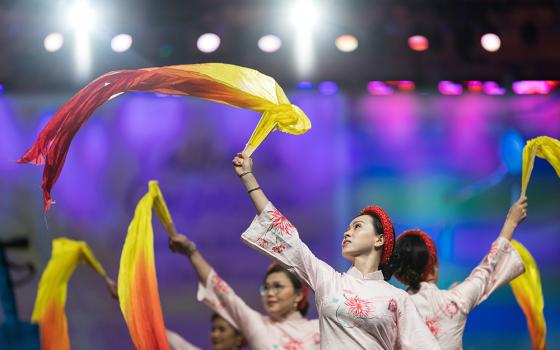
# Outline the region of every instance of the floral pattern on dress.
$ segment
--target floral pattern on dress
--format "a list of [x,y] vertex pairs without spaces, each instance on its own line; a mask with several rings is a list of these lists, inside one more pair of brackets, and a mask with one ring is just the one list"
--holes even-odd
[[257,240],[257,244],[261,247],[265,249],[268,248],[269,241],[268,241],[262,237]]
[[454,318],[457,314],[459,312],[459,308],[457,304],[454,302],[449,302],[445,307],[445,314],[450,318]]
[[425,323],[428,328],[432,334],[432,335],[437,336],[439,330],[436,319],[435,321],[434,319],[431,320],[426,320]]
[[396,313],[397,309],[397,305],[396,300],[392,298],[392,299],[389,300],[388,306],[388,310],[392,312],[392,313]]
[[212,277],[212,282],[217,293],[222,294],[227,294],[232,290],[229,286],[219,275],[215,274]]
[[291,339],[291,340],[284,344],[283,347],[284,350],[302,350],[302,342],[294,339]]
[[272,227],[278,230],[280,234],[283,234],[292,235],[293,230],[295,229],[294,227],[288,219],[281,213],[276,209],[271,210],[272,223]]
[[283,253],[286,248],[287,247],[283,244],[282,244],[275,246],[271,248],[272,252],[279,254],[283,254]]

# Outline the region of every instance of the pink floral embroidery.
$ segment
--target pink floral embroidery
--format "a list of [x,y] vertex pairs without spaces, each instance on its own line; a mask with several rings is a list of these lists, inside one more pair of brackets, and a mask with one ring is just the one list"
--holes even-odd
[[390,299],[389,302],[388,306],[388,310],[394,313],[397,311],[397,304],[395,299]]
[[260,238],[257,240],[257,244],[261,247],[266,249],[268,247],[268,243],[269,243],[266,239],[262,238]]
[[437,321],[435,320],[426,320],[425,323],[429,329],[431,333],[435,336],[437,336],[439,330],[437,326]]
[[498,253],[498,249],[497,245],[493,244],[488,254],[488,259],[490,260],[494,259],[494,258],[497,254]]
[[320,334],[319,332],[315,332],[313,335],[313,337],[315,345],[319,345],[320,343]]
[[283,345],[283,349],[286,350],[299,350],[303,349],[302,346],[302,342],[297,340],[291,339],[293,340],[291,340]]
[[214,289],[219,293],[224,294],[226,294],[230,292],[230,288],[228,284],[218,275],[214,275],[212,280],[214,285]]
[[272,247],[272,252],[279,254],[283,254],[283,253],[286,248],[286,246],[282,244],[280,244],[280,245]]
[[445,308],[445,313],[446,313],[448,317],[452,318],[458,314],[459,309],[456,303],[452,302],[451,302],[447,304]]
[[345,296],[346,299],[345,304],[348,308],[351,313],[357,318],[368,318],[372,311],[371,302],[361,299],[357,296],[353,296],[349,298]]
[[290,223],[288,219],[276,209],[275,209],[271,212],[272,220],[272,226],[280,232],[280,233],[285,234],[291,235],[294,228],[294,226]]

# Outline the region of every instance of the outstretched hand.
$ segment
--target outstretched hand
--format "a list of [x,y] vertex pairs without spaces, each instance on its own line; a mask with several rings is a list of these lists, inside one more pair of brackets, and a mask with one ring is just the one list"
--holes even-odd
[[189,255],[189,252],[190,254],[192,247],[191,249],[192,244],[190,240],[185,235],[178,233],[169,237],[168,243],[169,245],[170,250],[175,253],[179,253],[185,255]]
[[526,196],[522,196],[515,202],[509,210],[506,220],[513,224],[517,225],[523,221],[527,216],[527,209],[528,205]]
[[242,153],[237,153],[232,162],[235,171],[238,176],[248,172],[252,172],[253,165],[252,158],[244,156]]

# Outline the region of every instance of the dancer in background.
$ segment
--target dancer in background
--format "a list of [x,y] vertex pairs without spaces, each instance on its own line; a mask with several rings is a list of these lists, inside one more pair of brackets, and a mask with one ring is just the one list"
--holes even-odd
[[242,235],[242,240],[251,247],[276,261],[303,280],[315,293],[315,298],[321,324],[321,344],[323,349],[439,349],[439,345],[418,314],[410,297],[406,292],[393,286],[386,282],[390,277],[391,258],[393,253],[394,233],[392,222],[382,208],[371,206],[366,208],[352,220],[342,239],[342,255],[352,262],[353,266],[345,273],[339,273],[330,266],[317,258],[301,240],[296,229],[270,202],[259,185],[253,173],[252,159],[239,153],[233,160],[234,171],[239,176],[256,208],[257,214],[251,225]]
[[469,312],[483,301],[497,288],[509,282],[524,272],[524,267],[521,258],[510,242],[517,225],[523,221],[527,215],[527,198],[523,196],[510,208],[500,234],[492,245],[488,254],[464,281],[456,284],[447,290],[440,290],[436,285],[439,275],[439,266],[434,242],[427,234],[420,230],[409,230],[400,235],[397,241],[395,251],[398,261],[396,265],[395,276],[404,284],[408,286],[407,290],[424,321],[437,339],[442,349],[461,349],[464,330]]
[[198,299],[206,304],[243,334],[249,346],[253,349],[320,349],[319,321],[305,318],[309,305],[307,299],[307,292],[301,281],[280,266],[274,265],[269,268],[265,276],[261,290],[261,294],[264,307],[269,315],[263,315],[249,307],[215,271],[206,261],[198,250],[195,244],[182,234],[176,234],[169,238],[170,249],[175,252],[183,254],[189,259],[199,278],[199,283]]

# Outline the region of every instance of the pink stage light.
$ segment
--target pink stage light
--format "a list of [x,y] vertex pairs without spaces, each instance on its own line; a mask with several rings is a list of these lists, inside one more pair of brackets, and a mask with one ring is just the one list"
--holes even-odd
[[408,40],[408,44],[411,49],[415,51],[424,51],[428,49],[429,47],[429,42],[427,38],[421,35],[413,35],[415,36],[411,36]]
[[505,95],[506,91],[506,89],[499,86],[496,82],[490,81],[483,83],[483,90],[485,94],[490,95]]
[[467,81],[466,83],[468,91],[472,93],[481,93],[483,90],[483,85],[481,81]]
[[440,81],[438,84],[438,89],[441,94],[446,95],[461,95],[463,91],[463,87],[460,84],[454,83],[450,81]]
[[391,95],[394,93],[394,89],[383,82],[379,81],[372,81],[367,84],[367,86],[368,92],[372,95]]
[[550,93],[553,86],[553,82],[547,81],[527,80],[525,81],[517,81],[513,83],[512,88],[515,94],[522,95],[537,95],[539,94],[544,95]]

